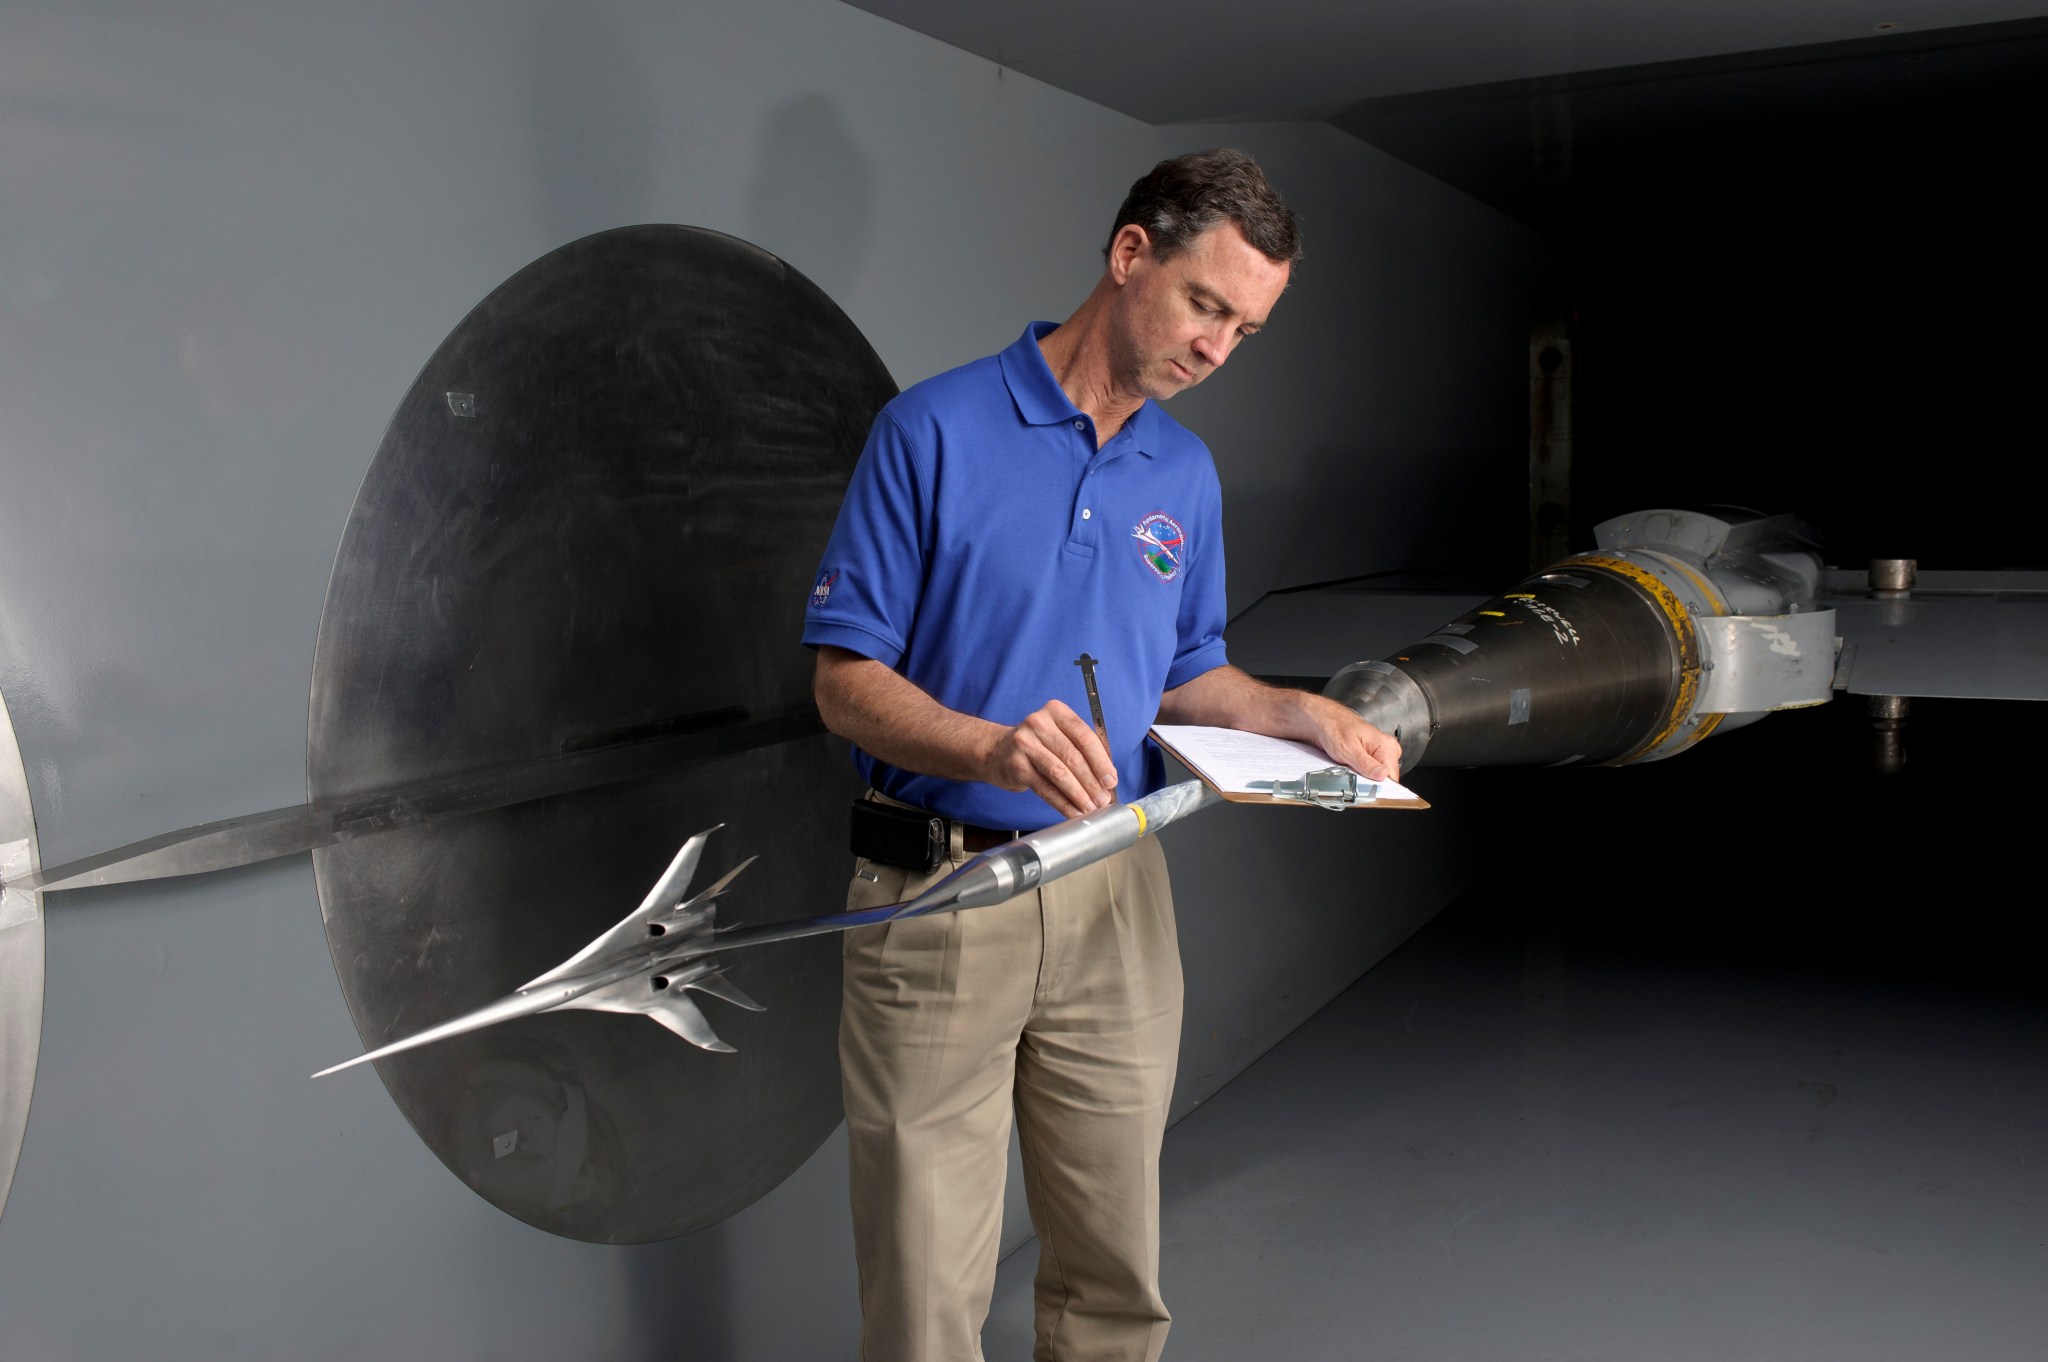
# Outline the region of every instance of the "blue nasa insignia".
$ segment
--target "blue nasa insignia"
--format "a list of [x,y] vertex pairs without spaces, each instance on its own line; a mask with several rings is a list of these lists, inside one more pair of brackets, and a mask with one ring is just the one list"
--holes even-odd
[[828,602],[832,587],[839,573],[834,571],[822,573],[810,596],[809,608],[815,610],[823,607]]

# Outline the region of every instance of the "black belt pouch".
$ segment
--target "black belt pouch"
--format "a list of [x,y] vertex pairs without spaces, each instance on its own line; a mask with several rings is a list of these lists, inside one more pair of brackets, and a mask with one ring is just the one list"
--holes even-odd
[[864,798],[851,805],[850,848],[855,856],[880,863],[921,872],[935,870],[948,856],[946,820],[923,811],[893,806]]

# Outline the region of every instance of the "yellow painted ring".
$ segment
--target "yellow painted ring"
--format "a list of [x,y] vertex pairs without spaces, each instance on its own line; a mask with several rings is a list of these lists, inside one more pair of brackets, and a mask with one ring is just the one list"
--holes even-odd
[[[1644,743],[1611,764],[1627,764],[1655,750],[1674,735],[1693,706],[1701,684],[1700,649],[1692,615],[1673,590],[1649,570],[1620,558],[1590,553],[1567,560],[1571,566],[1597,568],[1625,578],[1649,596],[1670,623],[1679,645],[1680,678],[1676,696],[1659,729]],[[1692,736],[1673,750],[1679,750],[1709,733],[1722,717],[1717,714],[1697,727]],[[1706,598],[1712,602],[1719,595],[1706,588]],[[1696,574],[1685,573],[1697,582]]]

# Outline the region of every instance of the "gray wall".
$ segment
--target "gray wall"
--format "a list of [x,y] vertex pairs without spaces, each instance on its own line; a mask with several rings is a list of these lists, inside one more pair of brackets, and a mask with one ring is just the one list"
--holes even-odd
[[[1179,414],[1212,438],[1231,498],[1232,596],[1518,539],[1524,289],[1539,260],[1527,234],[1467,199],[1324,126],[1153,129],[828,0],[577,4],[429,0],[404,6],[224,3],[179,7],[5,1],[0,8],[0,679],[28,764],[46,865],[175,827],[303,799],[306,700],[314,632],[339,530],[393,405],[444,333],[501,279],[564,240],[631,221],[679,221],[735,233],[780,254],[835,296],[903,383],[1009,342],[1027,318],[1062,316],[1092,281],[1108,216],[1130,179],[1161,154],[1229,140],[1259,152],[1308,218],[1314,257],[1273,328]],[[365,1071],[312,1084],[305,1074],[358,1048],[327,961],[309,864],[302,858],[194,881],[60,895],[50,902],[48,1003],[36,1104],[0,1239],[0,1352],[10,1357],[848,1357],[854,1294],[839,1137],[772,1195],[724,1225],[670,1245],[608,1250],[546,1237],[488,1207],[440,1169]],[[1318,815],[1229,813],[1174,841],[1191,993],[1182,1107],[1206,1094],[1400,940],[1463,885],[1456,843],[1476,815],[1455,808],[1358,829]],[[1376,886],[1366,912],[1316,892],[1347,880]]]

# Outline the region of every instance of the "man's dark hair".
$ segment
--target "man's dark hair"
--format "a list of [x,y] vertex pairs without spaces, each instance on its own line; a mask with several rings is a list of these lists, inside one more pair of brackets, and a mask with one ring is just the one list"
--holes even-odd
[[1275,263],[1296,264],[1303,255],[1298,222],[1251,155],[1233,149],[1219,148],[1163,160],[1133,185],[1115,220],[1110,241],[1125,224],[1136,223],[1149,234],[1156,257],[1164,260],[1187,248],[1202,233],[1226,221],[1235,224],[1249,244]]

